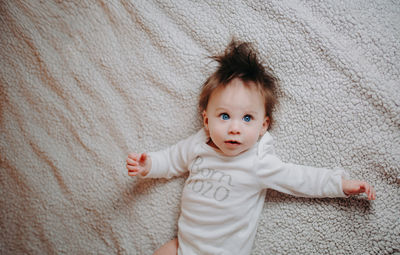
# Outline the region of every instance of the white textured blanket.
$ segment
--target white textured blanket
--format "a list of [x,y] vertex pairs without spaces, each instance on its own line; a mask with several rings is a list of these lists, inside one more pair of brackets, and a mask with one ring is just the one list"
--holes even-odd
[[193,133],[202,126],[197,111],[197,95],[202,84],[216,66],[207,56],[222,52],[233,35],[240,40],[253,42],[263,62],[272,68],[280,80],[279,107],[275,113],[276,123],[271,132],[276,141],[278,155],[285,161],[308,165],[345,168],[352,178],[368,180],[377,188],[377,200],[371,203],[362,196],[345,199],[313,199],[295,198],[269,190],[260,222],[252,254],[391,254],[400,252],[400,7],[399,1],[380,0],[350,1],[167,1],[102,0],[84,1],[0,1],[0,146],[1,171],[0,176],[0,254],[151,254],[158,247],[176,235],[180,196],[184,177],[171,180],[139,180],[128,177],[125,165],[126,153],[159,150]]

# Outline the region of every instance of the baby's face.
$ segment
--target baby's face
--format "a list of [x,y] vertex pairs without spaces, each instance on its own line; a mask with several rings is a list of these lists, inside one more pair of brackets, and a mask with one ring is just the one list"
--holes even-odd
[[269,122],[269,118],[265,116],[264,99],[258,89],[254,86],[246,87],[241,79],[236,78],[229,83],[226,87],[221,87],[217,89],[212,93],[208,102],[207,108],[203,113],[204,124],[210,135],[212,142],[210,145],[221,151],[224,155],[231,156],[235,156],[249,149],[257,142],[259,137],[265,133],[268,127]]

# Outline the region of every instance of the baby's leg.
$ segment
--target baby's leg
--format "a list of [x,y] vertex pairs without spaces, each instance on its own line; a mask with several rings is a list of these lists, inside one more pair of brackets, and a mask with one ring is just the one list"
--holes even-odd
[[178,250],[178,242],[177,238],[174,239],[168,242],[155,251],[153,255],[176,255]]

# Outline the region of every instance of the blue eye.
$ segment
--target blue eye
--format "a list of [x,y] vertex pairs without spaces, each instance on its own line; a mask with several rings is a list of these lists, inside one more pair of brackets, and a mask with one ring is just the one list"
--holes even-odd
[[249,122],[253,119],[252,118],[250,115],[245,115],[243,118],[243,119],[245,122]]
[[228,120],[230,118],[228,114],[224,113],[223,112],[220,116],[222,120]]

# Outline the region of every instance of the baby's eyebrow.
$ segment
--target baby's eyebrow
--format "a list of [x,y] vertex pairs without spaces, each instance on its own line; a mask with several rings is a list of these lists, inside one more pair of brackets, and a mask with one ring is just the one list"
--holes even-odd
[[[258,114],[258,111],[256,110],[249,110],[245,109],[243,112],[243,115],[252,115],[254,116]],[[220,106],[215,109],[216,112],[229,112],[231,108],[227,107]]]
[[215,111],[228,111],[228,109],[223,107],[219,107],[215,109],[217,110]]
[[256,111],[245,111],[245,115],[257,115],[258,112]]

